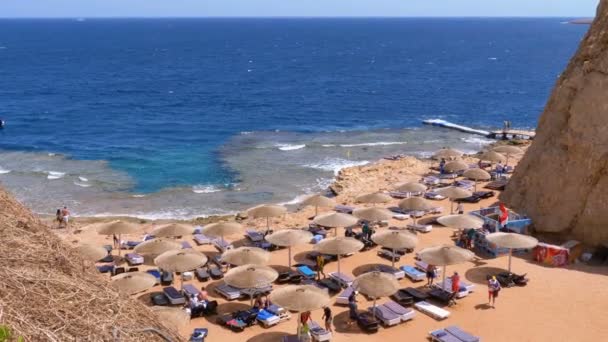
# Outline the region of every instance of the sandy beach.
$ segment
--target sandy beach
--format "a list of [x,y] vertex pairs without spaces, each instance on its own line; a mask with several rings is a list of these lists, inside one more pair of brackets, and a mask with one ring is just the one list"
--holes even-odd
[[[486,275],[507,268],[507,258],[486,259],[479,258],[471,262],[448,267],[448,274],[457,271],[462,275],[462,279],[475,285],[475,291],[448,309],[452,315],[444,321],[438,321],[418,311],[412,321],[388,328],[382,327],[377,334],[368,335],[355,326],[347,327],[348,309],[344,306],[331,306],[336,320],[332,342],[359,341],[400,340],[425,341],[430,330],[456,325],[486,341],[583,341],[602,340],[608,333],[608,327],[603,320],[608,301],[605,291],[608,286],[608,268],[576,264],[561,268],[548,267],[534,262],[529,254],[513,256],[513,270],[517,273],[526,273],[530,280],[528,286],[503,289],[494,308],[488,306]],[[361,207],[365,206],[354,202],[354,197],[370,192],[390,190],[392,185],[406,181],[416,181],[429,172],[430,161],[407,157],[396,161],[382,160],[369,165],[349,168],[341,171],[332,187],[338,191],[336,202]],[[235,333],[215,323],[216,316],[194,319],[179,332],[187,339],[195,327],[209,327],[209,341],[279,341],[283,335],[296,333],[296,313],[291,320],[267,329],[255,324],[241,333]],[[86,243],[98,245],[112,244],[111,237],[97,235],[96,228],[99,224],[117,218],[76,218],[69,234],[63,229],[52,230],[72,245]],[[376,248],[342,259],[341,269],[356,276],[367,266],[375,264],[391,264],[388,260],[378,257]],[[283,218],[271,220],[271,227],[276,230],[284,228],[307,227],[310,217],[314,215],[314,208],[307,207],[288,214]],[[419,243],[415,251],[438,244],[453,244],[453,229],[434,225],[431,233],[418,233]],[[221,281],[211,280],[205,283],[187,281],[197,287],[206,286],[209,296],[220,303],[218,310],[220,314],[248,307],[249,300],[226,301],[213,290]],[[144,221],[132,219],[140,225],[140,233],[122,239],[139,240],[156,226],[170,221]],[[272,251],[270,264],[280,271],[287,268],[287,249]],[[304,256],[314,246],[309,244],[293,247],[294,262],[311,263]],[[497,201],[497,196],[474,204],[465,204],[465,212],[492,205]],[[191,237],[183,237],[197,250],[211,256],[219,254],[213,246],[196,246]],[[245,227],[264,228],[266,220],[243,220]],[[415,253],[408,253],[396,265],[413,265]],[[403,288],[423,286],[425,282],[414,283],[405,278],[399,281]],[[231,236],[226,238],[237,246],[247,243],[243,236]],[[359,310],[366,310],[373,303],[359,295]],[[449,213],[451,203],[447,200],[433,202],[443,207],[443,213]],[[412,221],[391,220],[389,225],[403,227]],[[134,296],[151,306],[146,292]],[[312,312],[313,319],[321,323],[322,310]],[[325,272],[335,271],[337,264],[333,262],[325,266]],[[190,222],[201,226],[219,218]],[[160,291],[163,287],[157,286],[147,292]],[[386,207],[398,204],[397,198]],[[140,266],[140,271],[152,266]],[[477,162],[473,157],[465,161]],[[321,212],[331,210],[325,207]],[[338,234],[343,236],[343,228]]]

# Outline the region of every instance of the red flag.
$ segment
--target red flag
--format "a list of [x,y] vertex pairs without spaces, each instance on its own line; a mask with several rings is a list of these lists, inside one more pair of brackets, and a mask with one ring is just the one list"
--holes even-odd
[[504,204],[500,202],[499,206],[501,213],[499,220],[501,227],[503,227],[507,224],[508,220],[508,211]]

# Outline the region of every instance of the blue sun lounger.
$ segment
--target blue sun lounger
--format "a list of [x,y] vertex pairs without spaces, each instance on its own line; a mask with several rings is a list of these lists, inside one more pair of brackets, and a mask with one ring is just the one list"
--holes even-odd
[[200,292],[194,285],[190,284],[187,284],[183,285],[183,293],[189,297],[193,295],[197,296]]
[[203,234],[195,234],[193,237],[194,241],[198,244],[196,245],[204,245],[211,244],[213,239]]
[[421,281],[425,279],[426,277],[426,273],[421,271],[414,267],[409,265],[405,265],[400,267],[400,269],[404,272],[407,277],[413,281]]
[[469,333],[464,331],[456,326],[451,326],[444,329],[440,329],[433,331],[429,333],[432,341],[439,342],[480,342],[481,340],[480,338]]
[[164,294],[166,295],[172,305],[186,304],[185,303],[185,299],[183,295],[175,288],[171,286],[163,289]]
[[263,326],[267,328],[275,325],[279,323],[280,323],[280,318],[276,315],[264,309],[263,309],[258,312],[258,314],[256,318]]
[[255,242],[262,242],[264,239],[264,235],[261,233],[253,229],[247,229],[245,233],[245,235],[250,241]]
[[309,278],[313,278],[316,276],[316,272],[315,272],[309,267],[305,265],[303,265],[297,267],[298,272],[302,274],[304,277]]

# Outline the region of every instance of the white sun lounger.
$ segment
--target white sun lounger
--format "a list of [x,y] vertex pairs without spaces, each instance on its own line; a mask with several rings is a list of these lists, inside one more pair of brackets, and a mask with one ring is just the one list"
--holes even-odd
[[320,342],[330,341],[332,336],[331,332],[328,331],[321,327],[318,323],[314,321],[310,321],[309,326],[310,328],[310,332],[312,337],[315,341]]
[[[473,292],[475,285],[470,283],[460,281],[460,287],[458,295],[457,293],[457,298],[462,298],[466,296],[471,292]],[[445,283],[441,282],[438,283],[437,286],[447,291],[452,291],[452,284],[451,277],[449,277],[445,279]]]
[[201,292],[193,285],[191,284],[186,284],[184,285],[183,285],[182,289],[184,293],[184,294],[188,296],[188,298],[193,295],[196,296]]
[[384,304],[384,306],[393,312],[401,317],[402,322],[409,321],[407,320],[412,320],[415,316],[416,314],[414,310],[410,308],[406,308],[397,303],[393,301],[388,301],[388,302]]
[[247,229],[245,233],[245,235],[250,241],[255,242],[262,242],[264,239],[264,235],[261,233],[253,229]]
[[348,305],[348,299],[349,297],[352,293],[354,291],[352,287],[347,287],[345,290],[336,297],[336,304],[344,305]]
[[374,307],[372,306],[368,308],[369,313],[370,312],[377,318],[381,321],[383,325],[388,326],[392,326],[401,323],[401,316],[393,312],[383,305],[377,305]]
[[421,281],[425,279],[426,277],[426,273],[421,271],[414,267],[409,265],[405,265],[400,267],[401,270],[403,270],[406,276],[413,281]]
[[[424,272],[426,277],[426,271],[428,267],[428,264],[422,261],[418,260],[416,260],[415,263],[415,267]],[[436,275],[438,278],[441,274],[441,270],[439,267],[435,267],[436,271]]]
[[418,232],[427,233],[432,231],[432,225],[418,224],[408,224],[407,227],[410,230],[416,231]]
[[270,312],[279,317],[280,320],[283,321],[290,320],[291,316],[287,310],[275,304],[271,304],[266,310]]
[[193,236],[193,240],[198,244],[196,245],[207,245],[212,243],[212,239],[209,237],[203,234],[196,234]]
[[226,284],[219,284],[215,289],[216,292],[224,297],[228,300],[234,300],[240,298],[242,294],[240,290],[237,288],[235,288]]
[[267,328],[273,326],[281,322],[280,317],[267,310],[263,309],[258,312],[258,314],[256,318],[263,326]]
[[133,266],[136,265],[140,265],[144,263],[144,258],[142,255],[135,253],[127,253],[125,257],[129,265]]
[[450,316],[450,312],[446,310],[431,304],[425,301],[421,301],[413,305],[420,311],[438,320],[442,320],[445,319]]
[[225,251],[233,248],[232,244],[224,240],[220,239],[215,239],[213,240],[213,244],[221,253],[225,252]]
[[331,272],[333,273],[329,273],[329,277],[330,277],[336,280],[341,286],[346,288],[347,287],[351,286],[354,280],[352,277],[345,274],[341,272]]
[[403,270],[393,267],[389,265],[385,265],[381,264],[376,267],[377,271],[393,274],[398,280],[403,278],[405,277],[405,273]]

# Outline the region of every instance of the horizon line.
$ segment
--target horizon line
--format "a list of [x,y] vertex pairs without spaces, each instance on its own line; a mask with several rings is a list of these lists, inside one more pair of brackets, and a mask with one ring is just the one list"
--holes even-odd
[[36,16],[30,17],[24,16],[6,17],[0,16],[0,20],[35,20],[39,19],[44,20],[63,20],[86,19],[179,19],[536,19],[563,19],[567,18],[572,19],[594,19],[594,16],[529,16],[525,15],[517,16],[497,16],[491,15],[469,16],[305,16],[288,15],[284,16],[48,16],[50,17]]

